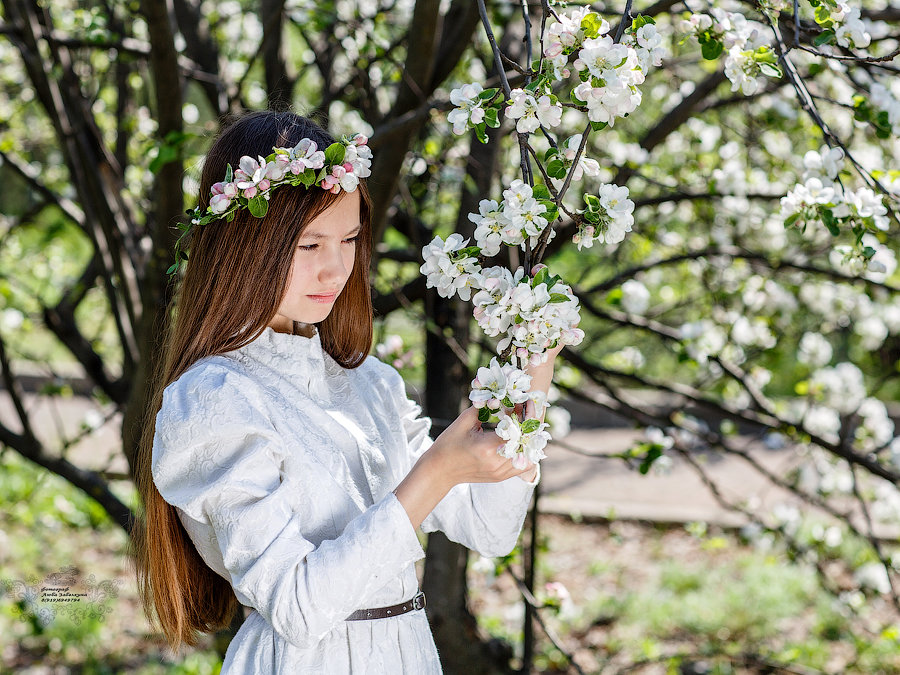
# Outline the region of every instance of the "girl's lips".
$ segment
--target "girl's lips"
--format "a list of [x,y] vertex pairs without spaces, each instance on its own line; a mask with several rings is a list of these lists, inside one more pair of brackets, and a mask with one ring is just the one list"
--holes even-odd
[[307,296],[313,301],[321,303],[330,303],[334,301],[337,295],[337,292],[333,292],[326,294],[312,294]]

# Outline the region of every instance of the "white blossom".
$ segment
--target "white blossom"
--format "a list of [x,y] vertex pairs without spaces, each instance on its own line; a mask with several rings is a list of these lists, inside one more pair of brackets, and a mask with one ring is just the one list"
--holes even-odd
[[451,298],[456,293],[462,300],[470,300],[472,289],[479,287],[481,270],[475,257],[458,253],[469,243],[459,233],[452,233],[445,243],[440,237],[436,237],[422,249],[424,262],[419,271],[427,277],[427,288],[435,287],[441,297]]
[[826,338],[819,333],[811,332],[806,332],[802,337],[799,344],[798,358],[799,362],[815,367],[823,366],[830,362],[833,352],[831,345]]
[[474,82],[452,90],[450,96],[451,103],[457,107],[449,113],[447,119],[453,126],[454,134],[463,134],[470,125],[476,125],[484,121],[485,112],[481,105],[479,94],[484,90],[480,83]]
[[504,243],[503,236],[504,231],[510,224],[499,204],[494,200],[483,199],[479,203],[479,214],[468,214],[468,219],[476,225],[474,236],[477,246],[481,249],[481,253],[486,256],[493,256],[500,252],[502,243]]
[[810,393],[823,401],[825,405],[842,413],[850,413],[856,411],[866,396],[866,392],[863,374],[857,366],[849,362],[843,362],[831,367],[825,367],[813,373],[809,381]]
[[843,150],[839,147],[830,148],[824,144],[819,151],[809,151],[804,156],[803,163],[806,170],[803,177],[804,182],[810,178],[816,177],[823,183],[826,181],[833,181],[837,176],[840,170],[845,156]]
[[621,285],[622,297],[621,301],[624,309],[629,313],[641,315],[646,311],[649,305],[650,297],[650,293],[644,284],[639,281],[630,278]]
[[551,128],[559,125],[562,113],[562,107],[559,102],[553,103],[549,95],[544,94],[537,98],[530,92],[518,88],[511,91],[510,96],[511,103],[506,109],[506,116],[517,121],[516,129],[520,133],[533,133],[542,125]]

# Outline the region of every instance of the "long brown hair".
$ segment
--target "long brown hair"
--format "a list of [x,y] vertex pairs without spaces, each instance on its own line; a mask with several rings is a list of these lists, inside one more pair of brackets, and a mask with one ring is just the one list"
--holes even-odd
[[[220,219],[198,229],[189,244],[189,261],[174,303],[168,311],[164,357],[154,375],[153,392],[143,423],[142,439],[135,462],[135,482],[145,510],[133,525],[131,547],[141,600],[148,618],[159,626],[173,649],[197,643],[199,635],[228,626],[239,604],[229,583],[205,564],[187,534],[174,507],[163,499],[152,480],[151,462],[156,416],[161,407],[163,390],[201,358],[238,349],[260,335],[276,313],[286,288],[297,243],[305,227],[340,197],[322,189],[283,186],[272,192],[267,215],[260,220],[242,208],[231,222]],[[224,125],[205,158],[199,189],[199,204],[206,209],[212,185],[225,177],[227,163],[236,168],[242,155],[267,156],[274,146],[294,146],[303,138],[311,138],[322,150],[334,140],[313,121],[290,112],[260,111],[241,115]],[[359,184],[361,224],[353,270],[330,315],[318,327],[323,348],[342,366],[353,369],[364,361],[372,343],[372,306],[368,279],[371,245],[371,204],[364,180]]]

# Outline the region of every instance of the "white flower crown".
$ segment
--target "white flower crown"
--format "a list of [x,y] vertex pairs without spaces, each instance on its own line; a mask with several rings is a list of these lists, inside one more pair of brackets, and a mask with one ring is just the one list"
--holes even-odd
[[268,210],[268,201],[273,190],[281,185],[303,186],[309,188],[315,185],[334,194],[356,191],[360,179],[369,177],[372,156],[367,137],[360,133],[331,144],[322,152],[311,139],[305,138],[293,147],[274,147],[273,152],[264,158],[260,156],[256,159],[246,155],[240,158],[239,168],[234,171],[229,163],[224,180],[213,185],[208,206],[204,212],[199,206],[187,211],[189,222],[178,224],[183,233],[175,243],[175,262],[168,270],[168,274],[176,273],[188,258],[188,253],[181,248],[181,242],[195,228],[223,218],[230,222],[240,208],[247,208],[254,217],[263,218]]

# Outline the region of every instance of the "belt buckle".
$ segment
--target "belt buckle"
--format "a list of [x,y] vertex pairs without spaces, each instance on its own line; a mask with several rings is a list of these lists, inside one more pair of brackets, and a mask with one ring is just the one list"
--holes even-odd
[[412,600],[413,608],[415,610],[419,610],[424,609],[426,605],[426,601],[424,592],[420,591]]

